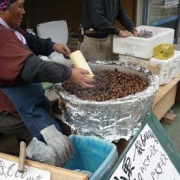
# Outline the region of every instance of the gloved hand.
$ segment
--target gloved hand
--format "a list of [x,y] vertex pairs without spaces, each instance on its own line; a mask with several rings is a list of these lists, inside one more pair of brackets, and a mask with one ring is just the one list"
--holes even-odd
[[44,163],[57,166],[60,166],[60,164],[58,164],[56,154],[53,148],[40,141],[36,138],[33,138],[29,145],[27,146],[26,151],[27,157],[33,160],[34,160]]
[[73,145],[73,144],[69,138],[58,131],[54,125],[51,125],[44,129],[40,132],[43,136],[44,139],[49,146],[53,147],[57,155],[58,159],[58,164],[60,164],[62,165],[66,163],[69,158],[72,158],[73,151],[75,151]]

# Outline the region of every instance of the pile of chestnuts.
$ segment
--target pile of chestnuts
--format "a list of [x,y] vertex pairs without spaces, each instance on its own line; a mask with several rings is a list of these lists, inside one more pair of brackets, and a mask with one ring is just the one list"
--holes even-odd
[[133,95],[144,90],[148,87],[148,80],[143,77],[139,75],[135,74],[130,74],[118,71],[117,67],[113,70],[104,70],[93,72],[95,76],[94,75],[95,83],[95,88],[83,88],[69,81],[64,82],[62,85],[65,90],[71,94],[72,94],[81,99],[86,100],[90,100],[97,101],[99,102],[108,100],[113,99],[121,98],[129,95]]

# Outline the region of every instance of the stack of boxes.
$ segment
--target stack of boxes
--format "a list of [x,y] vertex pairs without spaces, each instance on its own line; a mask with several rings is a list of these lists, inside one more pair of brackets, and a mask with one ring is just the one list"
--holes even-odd
[[176,77],[180,74],[180,51],[175,51],[173,43],[174,39],[174,30],[170,28],[166,28],[149,26],[139,26],[137,28],[138,32],[145,31],[152,32],[152,36],[147,38],[137,37],[131,37],[123,38],[115,36],[113,38],[113,53],[119,54],[119,61],[130,62],[149,68],[153,74],[158,75],[159,79],[159,84],[160,86],[158,92],[155,97],[154,101],[153,110],[154,114],[158,117],[156,118],[170,124],[173,122],[175,115],[171,113],[169,114],[168,110],[171,108],[175,101],[178,80],[180,78]]
[[148,68],[153,72],[151,73],[158,75],[159,77],[159,85],[165,85],[169,83],[175,77],[180,74],[180,51],[174,51],[174,47],[173,43],[174,37],[174,30],[170,28],[166,28],[149,26],[142,26],[144,25],[137,27],[138,32],[145,30],[151,32],[152,32],[152,37],[147,38],[137,37],[131,37],[123,38],[115,36],[113,38],[113,53],[119,54],[119,60],[125,62],[132,62]]

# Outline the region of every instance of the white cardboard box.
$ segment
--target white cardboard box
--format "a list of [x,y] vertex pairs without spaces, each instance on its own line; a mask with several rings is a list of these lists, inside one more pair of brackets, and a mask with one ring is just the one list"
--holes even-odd
[[149,59],[154,56],[152,55],[154,54],[153,49],[156,46],[160,44],[165,43],[173,44],[174,34],[174,29],[170,28],[155,27],[151,26],[147,26],[141,25],[143,26],[139,26],[135,29],[137,29],[139,33],[142,30],[151,31],[153,35],[153,36],[149,38],[133,37],[122,38],[117,36],[113,36],[113,44],[112,49],[113,53],[128,55],[146,59]]
[[171,58],[167,60],[163,60],[155,58],[154,57],[149,60],[151,65],[159,65],[159,84],[162,85],[168,84],[170,81],[178,75],[180,74],[180,51],[174,51],[174,56]]

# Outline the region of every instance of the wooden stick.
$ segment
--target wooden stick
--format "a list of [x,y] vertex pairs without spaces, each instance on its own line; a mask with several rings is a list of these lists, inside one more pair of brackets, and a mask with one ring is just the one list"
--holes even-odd
[[21,173],[25,172],[24,171],[25,165],[26,151],[26,143],[22,141],[21,140],[20,147],[19,160],[18,167],[18,171]]

